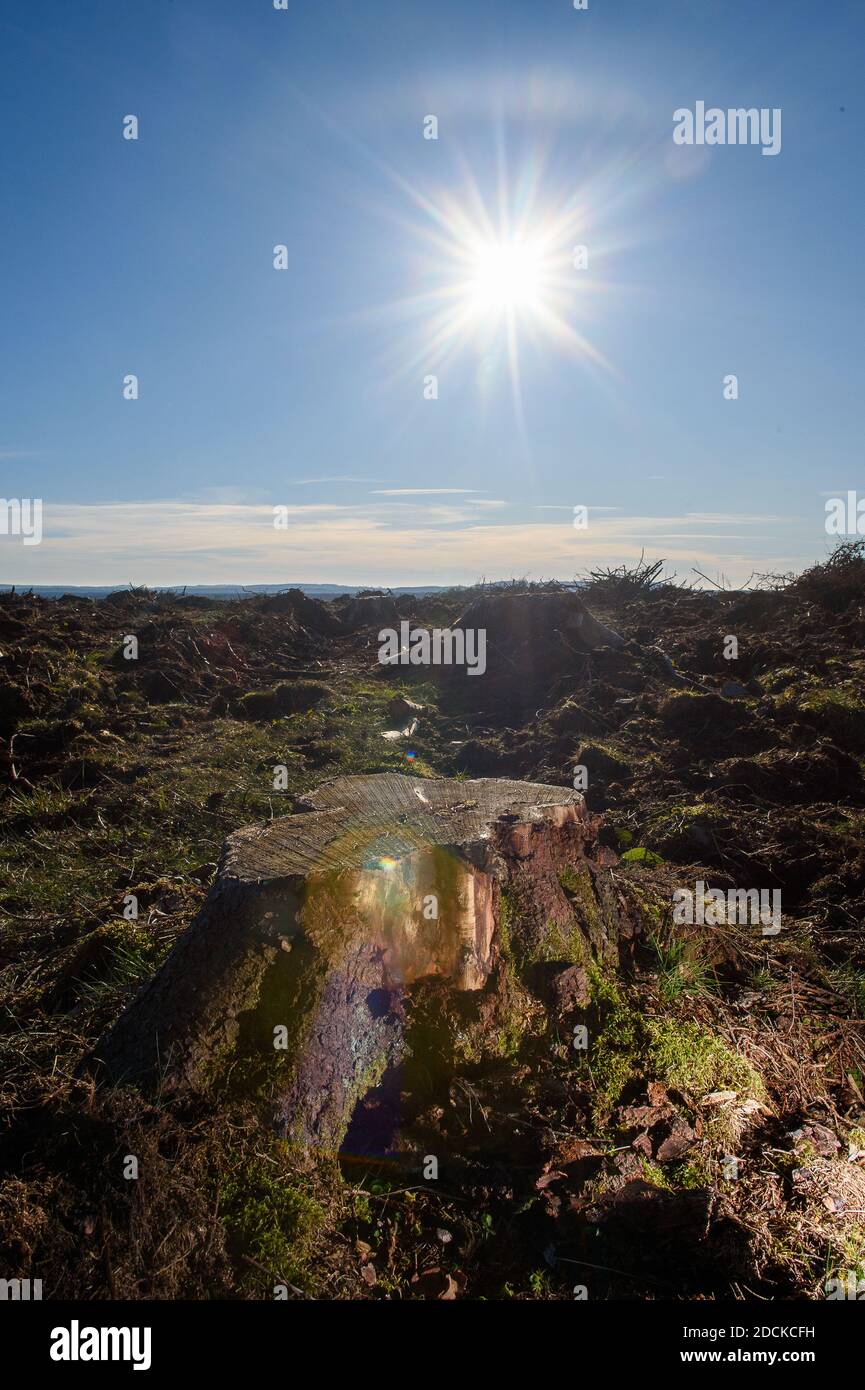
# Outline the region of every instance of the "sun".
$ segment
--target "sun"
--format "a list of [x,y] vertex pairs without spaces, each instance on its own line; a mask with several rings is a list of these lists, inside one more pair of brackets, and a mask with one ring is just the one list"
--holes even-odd
[[397,224],[409,233],[410,272],[405,297],[385,307],[411,325],[410,336],[393,340],[394,377],[417,373],[427,380],[462,359],[485,406],[493,400],[499,380],[509,378],[518,429],[528,448],[520,385],[524,371],[536,371],[543,355],[570,359],[592,373],[612,373],[613,369],[586,333],[601,311],[608,282],[596,272],[608,251],[596,226],[607,210],[590,187],[563,185],[547,171],[539,153],[509,172],[504,157],[495,180],[482,185],[466,159],[461,158],[461,176],[451,187],[422,192],[394,173],[395,180],[414,205],[414,216]]
[[553,347],[598,365],[604,361],[580,331],[593,276],[585,271],[580,240],[586,215],[582,210],[553,211],[540,205],[524,207],[519,216],[505,208],[496,218],[477,198],[460,201],[452,195],[436,210],[435,227],[430,236],[433,253],[428,260],[430,291],[414,299],[415,309],[428,309],[425,355],[434,365],[452,352],[471,347],[488,356],[500,342],[516,389],[520,340]]
[[474,309],[483,312],[501,313],[536,309],[540,306],[544,267],[543,251],[537,242],[513,239],[506,241],[485,243],[478,248],[468,283],[468,295]]

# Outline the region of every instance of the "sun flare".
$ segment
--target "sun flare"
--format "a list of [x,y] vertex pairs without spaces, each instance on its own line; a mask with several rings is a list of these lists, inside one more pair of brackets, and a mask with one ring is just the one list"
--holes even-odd
[[491,242],[480,247],[469,283],[469,294],[476,310],[497,312],[532,309],[538,306],[543,276],[543,254],[537,243],[512,240],[504,242]]
[[484,190],[465,161],[459,186],[428,194],[395,177],[413,201],[420,216],[409,223],[413,240],[412,292],[394,306],[412,325],[411,347],[403,338],[394,353],[395,375],[421,372],[426,381],[465,353],[476,364],[475,381],[486,400],[491,400],[500,379],[509,378],[518,427],[527,443],[522,404],[523,361],[534,371],[542,354],[570,359],[592,373],[609,374],[614,369],[587,335],[592,322],[601,317],[608,281],[597,273],[608,249],[593,225],[608,212],[603,198],[592,199],[592,189],[569,187],[546,175],[540,155],[520,165],[510,176],[504,164],[499,171],[497,184]]

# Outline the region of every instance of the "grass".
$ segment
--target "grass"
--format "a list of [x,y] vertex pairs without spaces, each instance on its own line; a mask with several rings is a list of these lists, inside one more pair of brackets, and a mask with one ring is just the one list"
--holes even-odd
[[851,962],[844,962],[828,969],[827,976],[832,986],[848,1003],[855,1017],[865,1020],[865,971]]
[[657,985],[660,997],[669,1003],[685,996],[705,997],[716,991],[718,987],[716,975],[710,964],[699,956],[695,942],[685,939],[672,939],[665,944],[652,933],[648,939],[657,959]]
[[99,1008],[109,1005],[115,1010],[129,999],[131,995],[155,970],[164,951],[145,929],[133,930],[133,924],[125,922],[118,924],[109,924],[108,928],[98,928],[99,933],[109,932],[116,927],[113,938],[108,940],[99,971],[99,978],[82,980],[80,992],[84,999]]
[[809,692],[799,699],[798,708],[811,717],[833,738],[837,740],[843,748],[860,752],[865,751],[865,707],[857,692],[843,686],[831,688],[822,687]]

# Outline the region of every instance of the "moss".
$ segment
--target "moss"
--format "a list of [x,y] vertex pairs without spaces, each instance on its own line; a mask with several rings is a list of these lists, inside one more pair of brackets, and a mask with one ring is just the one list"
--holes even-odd
[[[511,893],[504,890],[500,893],[498,933],[502,957],[513,976],[522,975],[530,965],[551,961],[564,961],[583,964],[589,957],[589,949],[579,921],[575,918],[568,923],[549,919],[537,944],[527,948],[514,932],[514,926],[518,920],[519,904]],[[593,909],[595,922],[600,930],[601,920],[594,899],[586,897],[584,884],[576,873],[567,869],[560,877],[561,886],[571,895],[577,896]]]
[[513,919],[515,907],[512,896],[504,888],[499,894],[498,931],[499,948],[503,959],[508,962],[513,962],[511,935],[511,926]]
[[605,1120],[627,1084],[639,1072],[640,1037],[635,1017],[626,1010],[617,1013],[608,1020],[600,1037],[589,1050],[588,1061],[595,1092],[595,1114],[597,1119]]
[[789,666],[772,669],[757,676],[756,678],[762,687],[771,693],[791,690],[801,679],[802,672],[800,668]]
[[644,1040],[641,1018],[623,996],[615,980],[591,962],[588,969],[591,1010],[589,1026],[590,1045],[587,1053],[581,1055],[580,1062],[586,1071],[594,1093],[593,1106],[596,1122],[602,1123],[606,1121],[613,1106],[630,1080],[639,1073]]
[[219,1188],[220,1212],[232,1252],[242,1260],[250,1261],[275,1282],[290,1282],[315,1287],[315,1277],[309,1261],[316,1237],[325,1225],[325,1214],[321,1206],[294,1182],[294,1174],[286,1167],[284,1155],[288,1150],[274,1141],[270,1155],[243,1158],[222,1181]]
[[[606,926],[595,893],[594,885],[590,870],[584,865],[577,868],[568,868],[559,877],[559,881],[569,900],[577,919],[572,928],[557,928],[559,935],[564,937],[569,953],[558,958],[584,963],[590,958],[589,943],[602,955],[607,936]],[[544,959],[556,958],[547,954]]]
[[707,800],[698,802],[664,807],[652,818],[655,823],[660,823],[702,820],[723,819],[723,810]]
[[499,894],[497,930],[503,986],[495,1017],[492,1021],[488,1019],[459,1032],[455,1039],[455,1059],[464,1064],[473,1065],[490,1056],[513,1060],[517,1056],[526,1036],[544,1017],[542,1009],[521,983],[519,974],[526,964],[515,951],[511,930],[517,909],[512,895],[503,889]]
[[550,919],[546,925],[542,940],[531,958],[532,962],[566,961],[572,963],[585,963],[589,957],[588,947],[577,922],[563,923]]
[[635,847],[622,854],[621,858],[624,863],[640,863],[647,867],[654,867],[664,862],[662,857],[656,853],[643,847]]
[[655,1187],[664,1190],[671,1191],[673,1186],[666,1172],[658,1165],[642,1156],[640,1163],[644,1179]]
[[493,1035],[493,1044],[498,1056],[513,1061],[518,1057],[526,1039],[543,1034],[547,1026],[547,1013],[536,998],[517,981],[511,980],[508,987],[508,994],[501,1019]]
[[453,1039],[454,1064],[458,1067],[475,1066],[491,1059],[516,1060],[527,1036],[540,1031],[546,1022],[545,1012],[537,1000],[527,991],[513,972],[508,969],[501,994],[493,1016],[481,1017],[455,1032]]
[[839,740],[843,746],[860,750],[865,749],[865,706],[858,695],[847,688],[838,686],[830,688],[821,687],[811,691],[798,701],[798,709],[808,715],[831,736]]
[[323,1135],[326,1144],[329,1140],[330,1146],[334,1152],[338,1151],[343,1141],[352,1116],[359,1102],[380,1083],[389,1065],[388,1055],[383,1051],[375,1053],[351,1087],[347,1095],[344,1113],[347,1118],[346,1124],[329,1135]]
[[710,1187],[714,1184],[714,1175],[712,1165],[708,1159],[699,1155],[672,1166],[669,1173],[671,1183],[678,1188],[690,1189],[700,1189]]
[[726,1042],[692,1022],[667,1019],[647,1019],[646,1026],[649,1042],[649,1059],[655,1075],[667,1085],[692,1096],[703,1095],[714,1090],[735,1090],[742,1099],[763,1097],[765,1089],[762,1079],[751,1063],[730,1048]]
[[512,937],[512,929],[518,909],[513,895],[503,888],[499,896],[497,916],[497,936],[500,959],[499,965],[500,977],[498,996],[492,1014],[486,1013],[453,1034],[453,1064],[473,1066],[491,1058],[514,1060],[518,1055],[526,1037],[542,1028],[546,1020],[545,1010],[521,982],[520,973],[528,963],[521,955]]
[[677,691],[662,699],[658,706],[658,717],[675,737],[691,738],[697,735],[714,738],[738,726],[742,718],[742,711],[738,706],[738,702],[728,701],[715,692]]
[[[742,1099],[761,1099],[766,1092],[759,1072],[721,1039],[693,1023],[664,1019],[646,1019],[630,1002],[612,975],[590,962],[588,969],[590,995],[589,1048],[577,1061],[592,1089],[595,1122],[603,1126],[628,1084],[641,1077],[657,1079],[687,1095],[699,1096],[713,1090],[735,1090]],[[719,1134],[716,1139],[723,1145],[727,1136]],[[703,1173],[698,1186],[708,1180]]]
[[620,878],[620,887],[631,905],[639,914],[645,935],[658,934],[670,911],[670,895],[667,886],[663,887],[647,878],[630,873]]
[[851,1152],[856,1151],[865,1152],[865,1127],[855,1126],[850,1131],[847,1137],[847,1141]]
[[613,975],[605,971],[593,961],[588,966],[588,978],[591,1003],[600,1007],[619,1007],[623,1003],[619,984]]
[[116,918],[95,929],[76,947],[66,972],[69,980],[80,980],[80,993],[91,1005],[101,1007],[122,1005],[157,967],[168,948],[168,942],[155,939],[153,933],[142,922]]
[[731,823],[728,809],[705,800],[692,804],[685,804],[663,807],[651,817],[646,841],[667,858],[684,862],[691,858],[717,850],[718,842],[723,842],[731,833]]

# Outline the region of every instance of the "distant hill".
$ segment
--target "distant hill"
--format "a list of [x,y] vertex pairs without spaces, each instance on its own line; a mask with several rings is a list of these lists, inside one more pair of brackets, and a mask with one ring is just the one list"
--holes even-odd
[[[241,585],[237,584],[153,586],[154,592],[194,595],[225,599],[234,599],[256,594],[278,593],[292,588],[301,590],[309,596],[321,599],[329,599],[344,594],[357,594],[368,590],[374,586],[358,586],[331,584],[307,584],[290,582],[278,584]],[[90,586],[15,586],[6,584],[0,588],[0,593],[8,593],[17,587],[19,593],[29,593],[46,598],[55,599],[67,594],[85,598],[101,599],[112,593],[127,589],[130,585]],[[396,595],[411,594],[422,596],[440,592],[451,586],[398,586],[388,590]]]

